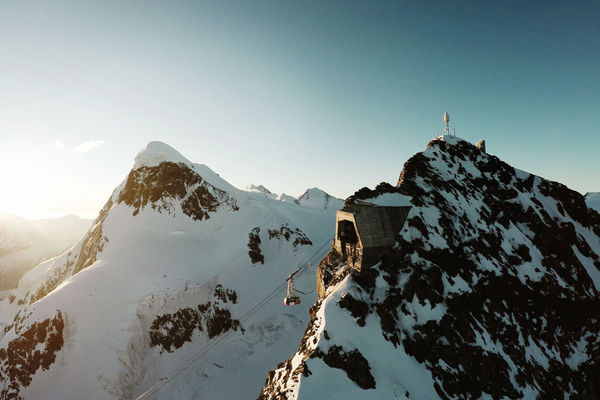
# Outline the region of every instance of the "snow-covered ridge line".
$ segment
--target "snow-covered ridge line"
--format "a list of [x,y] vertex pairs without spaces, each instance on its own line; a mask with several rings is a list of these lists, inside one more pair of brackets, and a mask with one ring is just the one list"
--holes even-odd
[[190,161],[170,146],[160,141],[151,141],[136,155],[133,169],[137,169],[141,167],[152,167],[157,166],[164,162],[183,163],[189,165],[193,164]]
[[600,322],[600,215],[587,208],[583,196],[562,185],[518,170],[462,140],[444,137],[434,139],[424,152],[416,154],[405,165],[396,188],[382,183],[374,190],[362,189],[346,201],[368,200],[398,193],[411,197],[411,210],[392,253],[373,267],[344,278],[345,258],[333,249],[319,266],[331,272],[320,277],[335,277],[324,283],[326,297],[315,305],[320,329],[309,326],[297,352],[268,375],[259,399],[362,398],[434,399],[475,398],[585,398],[599,392]]
[[285,202],[294,203],[303,206],[328,210],[333,211],[340,209],[343,205],[343,200],[333,197],[321,189],[315,187],[307,189],[299,196],[295,198],[284,193],[277,195],[262,185],[249,184],[243,191],[267,198]]

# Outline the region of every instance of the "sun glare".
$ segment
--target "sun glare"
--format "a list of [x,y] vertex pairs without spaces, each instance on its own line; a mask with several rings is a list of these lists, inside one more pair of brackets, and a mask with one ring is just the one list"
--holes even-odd
[[22,173],[18,172],[4,177],[2,184],[3,188],[0,198],[0,213],[7,214],[16,214],[26,218],[34,218],[42,214],[38,211],[40,204],[40,198],[39,187],[31,182]]

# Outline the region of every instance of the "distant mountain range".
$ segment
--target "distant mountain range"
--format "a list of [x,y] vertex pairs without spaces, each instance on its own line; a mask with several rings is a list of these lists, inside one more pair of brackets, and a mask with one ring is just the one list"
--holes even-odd
[[92,220],[87,220],[71,215],[55,219],[26,220],[18,216],[10,215],[0,215],[0,291],[16,287],[19,280],[24,273],[43,261],[60,254],[77,241],[90,227]]
[[244,189],[245,191],[269,198],[286,202],[290,202],[309,207],[331,210],[338,210],[343,206],[344,200],[332,196],[321,189],[315,187],[307,189],[303,194],[295,198],[284,193],[278,195],[272,192],[262,185],[257,185],[251,184]]

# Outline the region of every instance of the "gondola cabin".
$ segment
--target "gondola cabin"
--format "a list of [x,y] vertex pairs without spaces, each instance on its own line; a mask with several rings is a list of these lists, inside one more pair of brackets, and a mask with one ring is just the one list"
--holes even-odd
[[294,286],[294,282],[293,277],[301,270],[300,266],[296,271],[288,276],[287,281],[287,287],[286,296],[284,299],[284,303],[286,306],[297,305],[301,304],[301,298],[297,295],[296,290]]

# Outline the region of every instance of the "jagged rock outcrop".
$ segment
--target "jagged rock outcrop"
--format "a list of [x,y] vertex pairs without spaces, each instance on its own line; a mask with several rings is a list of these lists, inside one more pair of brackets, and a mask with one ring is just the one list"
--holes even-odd
[[289,224],[285,224],[277,228],[268,230],[269,238],[271,240],[275,239],[280,240],[291,241],[294,251],[300,246],[309,246],[313,244],[308,237],[298,228],[294,228],[289,226]]
[[254,227],[248,235],[249,238],[247,247],[249,248],[248,254],[252,263],[255,264],[259,262],[264,265],[264,256],[261,250],[260,245],[262,242],[260,238],[260,227]]
[[[444,137],[433,140],[425,151],[414,156],[405,164],[397,188],[383,185],[374,191],[363,190],[353,198],[372,198],[389,191],[397,191],[412,197],[413,206],[392,253],[361,274],[332,279],[344,270],[343,260],[336,264],[335,253],[328,256],[319,271],[327,283],[319,290],[326,295],[313,306],[311,319],[297,353],[269,374],[259,399],[334,399],[361,398],[444,399],[509,398],[513,399],[564,398],[597,399],[599,395],[600,347],[600,214],[587,208],[583,196],[561,184],[549,181],[516,169],[460,139]],[[345,354],[356,350],[365,359],[374,382],[369,388],[357,383],[357,379],[370,380],[366,369],[355,379],[335,372],[336,367],[324,361],[323,355],[340,347]]]

